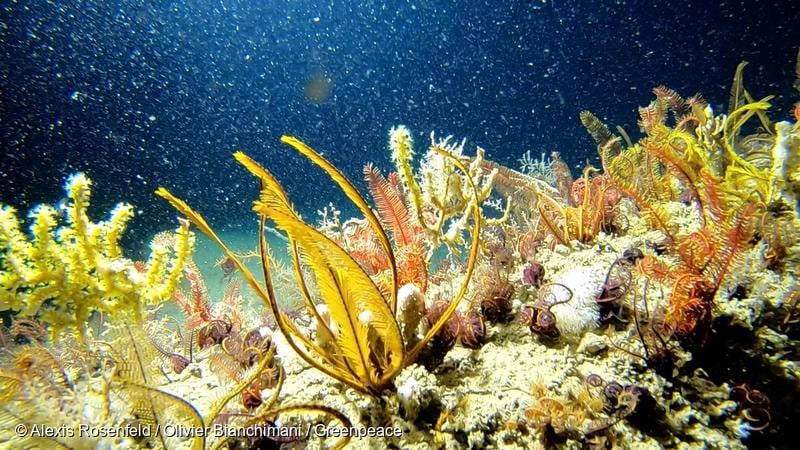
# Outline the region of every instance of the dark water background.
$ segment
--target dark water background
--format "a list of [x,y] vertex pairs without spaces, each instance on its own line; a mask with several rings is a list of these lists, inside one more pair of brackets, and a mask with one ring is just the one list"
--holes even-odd
[[277,142],[281,134],[295,134],[322,152],[360,184],[362,164],[371,160],[387,171],[391,166],[386,144],[388,128],[401,122],[417,133],[418,152],[424,151],[430,131],[462,137],[487,149],[491,158],[513,166],[527,149],[536,155],[558,149],[573,167],[595,158],[595,146],[578,122],[578,112],[588,108],[611,124],[621,124],[636,137],[636,107],[650,102],[652,88],[663,83],[687,96],[700,91],[720,112],[727,101],[731,78],[738,61],[748,60],[744,83],[755,97],[776,94],[772,116],[785,119],[798,95],[792,88],[795,58],[800,39],[800,2],[739,2],[673,1],[659,7],[648,1],[483,1],[330,2],[245,0],[137,1],[3,1],[0,18],[0,200],[26,210],[37,202],[58,200],[66,175],[83,170],[95,181],[95,211],[106,211],[118,200],[133,202],[139,212],[128,240],[174,226],[174,212],[151,194],[158,185],[167,185],[222,227],[256,226],[248,208],[256,193],[252,179],[231,160],[230,152],[241,148],[275,171],[306,218],[330,201],[345,205],[332,183]]

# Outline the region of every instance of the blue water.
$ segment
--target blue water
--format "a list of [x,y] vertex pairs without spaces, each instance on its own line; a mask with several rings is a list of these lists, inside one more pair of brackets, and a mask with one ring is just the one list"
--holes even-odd
[[359,183],[362,164],[372,160],[385,170],[391,167],[386,148],[387,129],[401,122],[417,133],[418,151],[424,149],[429,131],[454,135],[486,148],[491,158],[512,166],[527,149],[535,155],[557,149],[573,167],[595,159],[595,146],[578,122],[578,112],[588,108],[611,124],[621,124],[636,138],[636,107],[649,103],[652,88],[663,83],[688,96],[700,91],[720,111],[726,105],[732,73],[740,60],[750,61],[745,74],[745,84],[754,97],[776,94],[774,117],[786,117],[798,93],[792,89],[800,13],[800,3],[673,1],[662,7],[643,1],[479,1],[329,2],[245,0],[141,1],[31,1],[3,2],[0,17],[0,201],[26,209],[36,203],[57,201],[66,175],[83,170],[95,181],[95,210],[106,211],[118,200],[133,202],[140,213],[132,227],[133,238],[174,225],[174,212],[151,193],[159,185],[166,185],[204,212],[212,223],[224,228],[256,227],[248,206],[257,193],[251,179],[229,156],[236,148],[245,150],[276,172],[306,218],[330,201],[345,205],[331,183],[277,142],[281,134],[295,134],[319,150]]

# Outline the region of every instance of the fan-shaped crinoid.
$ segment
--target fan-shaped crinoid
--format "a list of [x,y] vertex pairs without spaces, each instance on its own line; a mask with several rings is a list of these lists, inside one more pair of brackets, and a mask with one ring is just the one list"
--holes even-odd
[[[350,181],[334,166],[315,151],[297,139],[284,136],[282,140],[327,173],[363,214],[389,264],[388,290],[385,295],[349,252],[323,233],[305,223],[295,211],[278,181],[269,172],[243,153],[237,152],[234,158],[258,178],[262,193],[253,208],[260,218],[260,247],[265,285],[261,283],[220,239],[203,218],[185,203],[161,187],[157,193],[190,219],[195,225],[219,244],[227,257],[232,258],[243,277],[274,314],[277,325],[295,351],[312,366],[359,391],[376,393],[388,387],[396,374],[415,359],[453,314],[466,293],[478,253],[481,213],[479,204],[472,201],[467,209],[472,215],[471,244],[463,284],[439,319],[416,344],[407,349],[396,317],[399,277],[397,260],[384,225]],[[269,249],[264,229],[268,220],[287,236],[297,281],[309,312],[330,339],[329,345],[320,345],[307,335],[279,308],[273,285],[268,254]],[[436,148],[436,152],[465,174],[469,171],[460,161],[445,150]],[[476,199],[479,192],[468,175],[467,185]],[[307,279],[312,281],[321,300],[313,299]],[[320,309],[324,305],[328,318],[321,317]],[[402,230],[395,230],[397,236]]]

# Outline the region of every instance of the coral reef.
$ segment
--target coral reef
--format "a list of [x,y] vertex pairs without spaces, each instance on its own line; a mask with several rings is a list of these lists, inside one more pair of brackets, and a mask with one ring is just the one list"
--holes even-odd
[[[0,209],[0,283],[8,327],[0,327],[0,444],[16,448],[323,448],[785,448],[800,411],[799,273],[800,124],[770,120],[770,95],[757,101],[743,85],[745,62],[735,69],[727,113],[717,113],[698,95],[686,98],[663,85],[653,89],[654,101],[639,109],[640,139],[584,110],[579,117],[597,146],[602,168],[586,167],[576,179],[557,151],[536,161],[526,152],[520,172],[488,159],[483,147],[466,156],[466,142],[435,138],[416,162],[411,131],[401,125],[391,129],[388,142],[395,173],[366,162],[362,173],[373,203],[369,203],[342,172],[301,140],[286,136],[280,140],[324,171],[362,215],[347,219],[333,203],[321,210],[317,225],[304,221],[273,174],[240,151],[233,158],[256,178],[261,192],[252,207],[259,221],[257,251],[233,252],[197,211],[162,187],[156,192],[223,250],[216,269],[225,293],[211,299],[202,268],[191,259],[193,237],[185,220],[176,232],[156,235],[147,264],[125,259],[118,241],[133,208],[119,205],[104,223],[88,219],[89,180],[78,174],[68,181],[64,224],[55,208],[43,205],[33,210],[30,238],[23,234],[13,208]],[[80,422],[96,429],[136,429],[116,436],[22,435],[9,430],[36,425],[77,430]],[[171,425],[182,429],[225,430],[179,436],[153,432]],[[257,257],[262,268],[257,277],[244,262]],[[268,228],[284,237],[280,245],[267,239]],[[250,299],[264,308],[251,310]]]
[[[133,206],[126,204],[118,204],[103,223],[92,222],[87,213],[91,192],[91,182],[84,174],[78,173],[69,178],[65,186],[67,201],[62,212],[49,205],[40,205],[31,212],[30,238],[22,233],[14,209],[8,206],[0,207],[0,243],[2,250],[0,274],[0,311],[14,310],[24,317],[35,317],[46,323],[52,336],[56,336],[67,327],[76,330],[83,342],[87,337],[89,320],[94,313],[112,317],[127,316],[135,322],[142,322],[142,306],[158,304],[171,298],[177,287],[193,245],[193,238],[185,221],[174,234],[167,234],[153,240],[151,256],[145,264],[137,264],[123,256],[119,241],[129,220],[133,217]],[[59,223],[63,213],[65,223]]]
[[[234,261],[248,283],[270,309],[276,319],[277,325],[292,347],[312,366],[353,388],[364,392],[377,393],[387,388],[400,370],[415,360],[426,345],[448,322],[466,293],[477,256],[481,220],[479,192],[469,171],[460,161],[441,146],[433,151],[454,170],[460,170],[467,178],[465,183],[472,192],[469,200],[459,191],[464,217],[473,217],[472,240],[465,276],[458,294],[446,307],[421,340],[412,346],[406,346],[395,314],[398,300],[398,281],[397,264],[388,236],[379,219],[346,177],[310,147],[291,136],[281,139],[325,171],[342,189],[364,215],[388,262],[390,273],[389,295],[385,297],[375,283],[347,251],[316,229],[304,223],[293,209],[278,181],[265,169],[242,153],[235,153],[236,159],[261,181],[261,199],[255,203],[254,210],[261,218],[260,236],[262,263],[267,286],[262,286],[238,258],[223,243],[200,215],[163,188],[156,191],[204,232],[218,243],[228,257]],[[272,220],[279,229],[286,233],[292,245],[292,259],[309,314],[314,318],[326,345],[318,345],[288,319],[278,306],[270,275],[264,226],[267,219]],[[314,302],[300,265],[305,264],[311,273],[321,301]],[[399,239],[405,223],[398,220],[393,220],[395,239]],[[399,204],[383,205],[398,211]],[[416,324],[404,324],[412,330]]]
[[[177,233],[159,233],[153,240],[153,252],[147,264],[125,259],[118,240],[134,208],[120,204],[106,222],[94,223],[87,216],[91,182],[80,173],[67,181],[66,224],[59,225],[54,207],[41,206],[33,211],[32,239],[23,236],[11,207],[2,208],[4,302],[20,310],[11,319],[10,328],[0,327],[0,383],[2,390],[0,397],[0,446],[11,448],[210,448],[265,445],[270,436],[281,439],[276,423],[278,416],[290,421],[317,416],[329,417],[346,427],[350,421],[335,410],[322,406],[279,402],[283,376],[268,329],[252,325],[252,319],[241,308],[239,282],[232,279],[222,301],[211,304],[202,274],[191,258],[194,238],[185,220]],[[185,311],[184,321],[160,312],[171,298]],[[342,448],[349,438],[331,440],[333,448]],[[178,323],[177,339],[166,323]],[[178,287],[185,278],[189,294]],[[297,440],[300,432],[288,437]]]

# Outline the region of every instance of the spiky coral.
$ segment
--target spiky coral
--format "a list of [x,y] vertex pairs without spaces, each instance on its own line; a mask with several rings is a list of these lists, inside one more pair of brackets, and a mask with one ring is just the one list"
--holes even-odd
[[92,182],[82,173],[71,176],[65,185],[68,201],[66,205],[66,223],[59,225],[60,212],[53,206],[40,205],[31,212],[32,223],[29,238],[22,234],[15,210],[7,205],[0,208],[0,243],[3,247],[0,271],[0,310],[15,310],[23,316],[38,317],[49,325],[52,334],[56,335],[66,327],[75,329],[84,338],[88,320],[94,311],[113,317],[127,314],[136,322],[141,320],[142,306],[159,303],[170,298],[177,287],[192,249],[194,239],[188,228],[188,223],[182,222],[171,245],[154,240],[150,259],[141,273],[132,261],[123,257],[119,239],[127,223],[133,217],[133,207],[127,204],[118,204],[106,222],[94,223],[87,216]]
[[188,317],[187,324],[187,329],[193,330],[212,320],[212,316],[209,303],[208,294],[205,282],[197,266],[193,263],[188,263],[185,269],[185,277],[189,284],[189,296],[183,290],[176,290],[174,297],[175,301]]
[[[412,209],[428,238],[431,243],[428,255],[429,260],[436,248],[443,244],[453,253],[457,255],[465,244],[464,236],[472,205],[480,206],[490,197],[496,170],[486,174],[482,168],[484,160],[484,150],[478,147],[476,157],[471,158],[467,173],[461,175],[457,170],[453,160],[442,155],[448,154],[463,159],[464,141],[459,144],[450,143],[451,136],[438,140],[431,133],[431,145],[423,161],[419,176],[415,176],[412,167],[414,153],[412,136],[405,126],[397,126],[390,131],[390,147],[392,151],[392,159],[397,167],[400,181],[406,194],[411,201]],[[504,216],[499,219],[485,219],[488,224],[505,222],[510,208],[510,201],[507,203]],[[475,193],[467,187],[471,184],[477,187]]]
[[410,245],[419,240],[418,234],[422,229],[410,214],[405,204],[402,192],[398,184],[399,181],[396,174],[391,174],[388,181],[376,167],[368,163],[363,170],[366,182],[373,197],[382,223],[391,234],[396,244],[400,246]]
[[188,295],[183,289],[178,289],[174,294],[173,299],[187,317],[185,328],[189,331],[199,330],[198,337],[208,337],[209,328],[220,327],[219,322],[224,322],[226,327],[230,326],[238,330],[243,322],[241,306],[241,281],[228,278],[221,300],[212,306],[208,293],[204,276],[195,263],[190,260],[185,267],[184,274],[189,286]]

